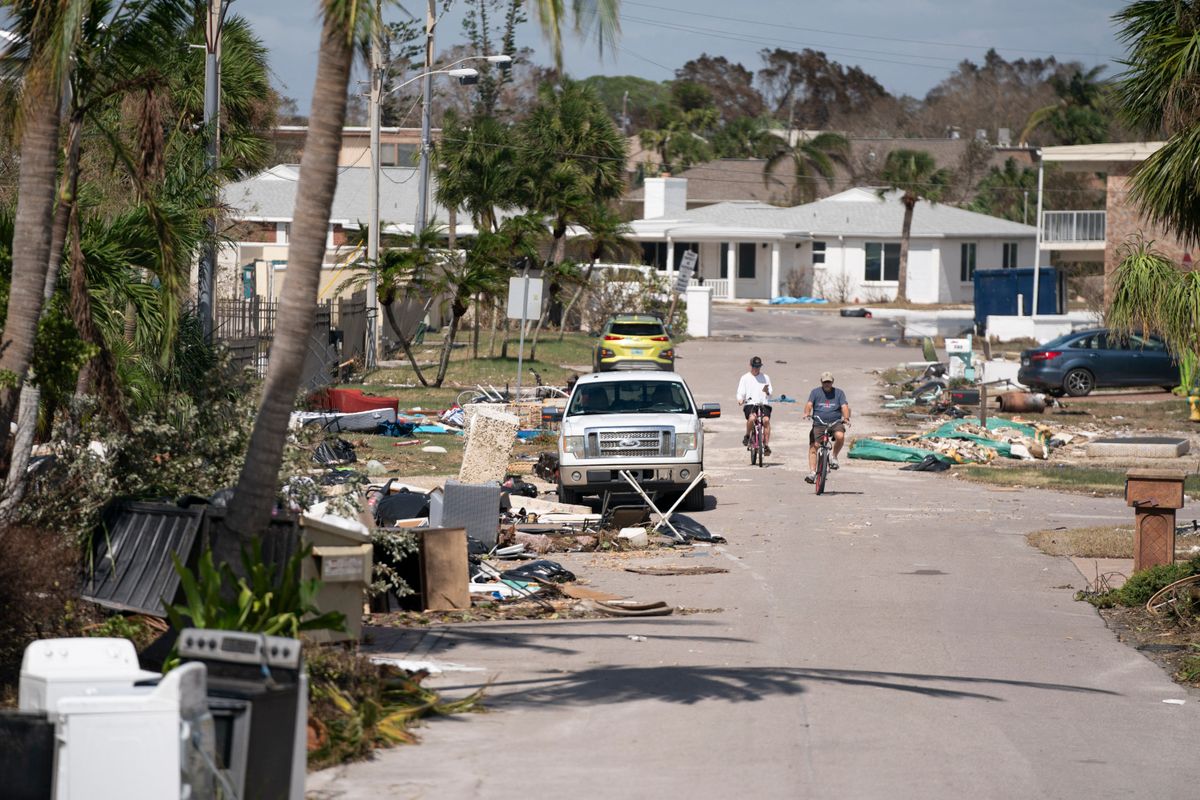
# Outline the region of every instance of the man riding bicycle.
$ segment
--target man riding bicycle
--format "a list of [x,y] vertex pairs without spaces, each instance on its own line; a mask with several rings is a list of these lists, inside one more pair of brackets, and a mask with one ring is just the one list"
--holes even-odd
[[821,385],[811,391],[804,410],[804,417],[813,419],[813,426],[809,436],[810,442],[809,455],[810,473],[804,480],[811,485],[816,480],[818,427],[828,429],[834,438],[834,449],[829,465],[829,469],[838,469],[837,456],[844,445],[845,433],[845,426],[849,424],[851,413],[845,393],[840,389],[834,388],[834,375],[826,370],[820,377]]
[[772,455],[769,447],[771,407],[768,403],[771,391],[770,378],[761,371],[762,359],[755,355],[750,362],[750,371],[742,376],[738,385],[736,398],[739,405],[743,407],[746,420],[745,435],[743,439],[743,446],[749,446],[755,418],[761,414],[763,429],[763,454]]

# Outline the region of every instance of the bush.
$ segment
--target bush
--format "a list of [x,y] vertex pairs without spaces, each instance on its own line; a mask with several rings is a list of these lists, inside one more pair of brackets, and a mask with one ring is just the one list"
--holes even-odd
[[1077,599],[1084,599],[1100,608],[1110,608],[1116,606],[1136,607],[1145,605],[1156,592],[1170,584],[1181,579],[1200,572],[1200,556],[1184,562],[1155,566],[1135,573],[1118,589],[1098,594],[1088,595],[1080,593]]

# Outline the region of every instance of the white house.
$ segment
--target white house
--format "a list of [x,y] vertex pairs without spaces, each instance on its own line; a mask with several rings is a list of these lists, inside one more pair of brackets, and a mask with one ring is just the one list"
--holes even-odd
[[[642,242],[646,262],[672,273],[687,250],[699,252],[697,278],[714,289],[714,297],[728,299],[771,299],[787,294],[820,295],[832,300],[875,302],[895,299],[898,281],[900,234],[905,210],[896,191],[881,198],[874,189],[854,188],[810,204],[786,208],[755,202],[728,202],[687,210],[686,179],[674,178],[647,179],[644,218],[633,222],[632,239]],[[1032,266],[1036,237],[1036,228],[946,205],[919,201],[913,216],[908,265],[908,297],[915,303],[967,303],[973,301],[973,274],[976,269]]]

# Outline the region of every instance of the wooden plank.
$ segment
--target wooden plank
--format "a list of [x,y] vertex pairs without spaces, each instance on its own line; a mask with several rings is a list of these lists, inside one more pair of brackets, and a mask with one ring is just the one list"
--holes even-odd
[[423,605],[426,610],[454,610],[469,609],[471,605],[469,589],[467,536],[465,528],[432,528],[415,530],[420,539],[421,587]]

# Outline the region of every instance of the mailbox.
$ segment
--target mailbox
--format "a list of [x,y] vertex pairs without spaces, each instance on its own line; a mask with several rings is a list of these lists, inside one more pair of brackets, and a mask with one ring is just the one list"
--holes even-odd
[[1184,506],[1184,473],[1166,470],[1135,469],[1127,471],[1126,490],[1126,504],[1135,510],[1134,571],[1139,571],[1156,565],[1173,563],[1175,546],[1175,511]]

